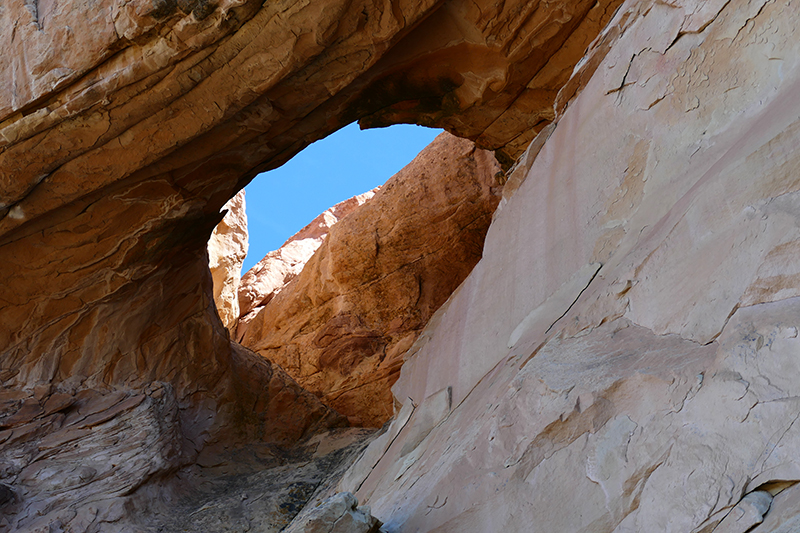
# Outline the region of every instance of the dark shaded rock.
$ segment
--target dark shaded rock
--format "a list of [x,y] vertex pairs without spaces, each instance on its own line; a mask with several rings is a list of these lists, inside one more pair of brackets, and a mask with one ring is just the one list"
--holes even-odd
[[10,486],[0,483],[0,509],[15,501],[16,499],[16,495],[14,491]]

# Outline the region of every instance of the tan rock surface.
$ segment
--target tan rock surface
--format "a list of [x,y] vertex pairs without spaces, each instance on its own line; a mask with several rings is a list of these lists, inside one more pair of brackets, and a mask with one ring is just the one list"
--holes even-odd
[[[330,0],[315,2],[236,0],[99,0],[90,5],[80,0],[5,2],[0,8],[0,80],[0,168],[0,380],[2,391],[27,397],[43,389],[66,394],[139,394],[155,382],[171,386],[178,411],[177,447],[192,452],[256,436],[288,443],[313,430],[342,421],[286,378],[230,344],[215,310],[205,248],[222,206],[257,173],[279,165],[309,143],[358,118],[372,125],[409,120],[442,125],[479,140],[483,146],[516,152],[539,123],[552,117],[549,106],[555,91],[613,11],[617,1],[547,4],[402,0],[392,3]],[[35,404],[11,403],[9,416],[30,417]],[[101,528],[75,519],[63,527],[77,531]],[[0,478],[0,483],[14,485],[19,473]],[[41,438],[62,428],[48,426]],[[65,442],[53,454],[70,451]]]
[[[393,390],[402,408],[386,435],[375,441],[345,478],[339,490],[352,490],[392,532],[520,531],[631,532],[792,531],[800,511],[794,485],[800,478],[797,387],[800,307],[791,252],[798,238],[798,146],[800,131],[800,65],[795,30],[799,13],[789,2],[733,0],[725,3],[627,1],[566,87],[555,129],[546,133],[533,160],[520,167],[527,177],[509,188],[487,236],[483,257],[457,293],[435,314]],[[452,408],[441,400],[449,391]],[[768,507],[764,493],[776,496]]]
[[328,236],[300,274],[240,327],[240,343],[280,365],[303,386],[320,397],[325,404],[350,417],[353,423],[379,427],[394,413],[390,387],[397,378],[405,354],[436,309],[450,296],[480,258],[484,237],[501,191],[496,176],[501,168],[491,153],[475,148],[474,143],[443,133],[379,190],[371,200],[331,227]]
[[[204,249],[221,207],[249,178],[352,119],[371,126],[406,120],[443,126],[507,155],[521,154],[534,132],[559,114],[521,163],[486,239],[483,259],[416,342],[396,384],[397,418],[343,481],[391,531],[723,531],[791,532],[798,524],[800,304],[794,251],[798,249],[797,149],[800,118],[798,11],[788,0],[627,0],[567,81],[568,74],[619,4],[612,2],[551,3],[435,1],[379,3],[224,0],[214,3],[99,0],[90,11],[78,0],[38,1],[0,5],[0,75],[9,89],[0,94],[0,383],[0,506],[0,528],[10,531],[126,531],[132,519],[171,499],[185,469],[211,468],[238,444],[259,436],[278,462],[290,454],[279,446],[343,421],[268,362],[230,343],[216,313]],[[183,517],[191,526],[213,507],[217,529],[251,527],[233,515],[243,507],[228,495]]]
[[223,206],[223,211],[227,211],[223,219],[214,229],[207,245],[209,260],[209,266],[212,276],[215,306],[223,324],[234,338],[240,312],[238,294],[240,285],[242,264],[247,254],[248,246],[248,237],[245,192],[243,189]]
[[372,124],[415,119],[428,124],[442,124],[476,138],[498,126],[501,131],[482,144],[499,149],[537,124],[497,121],[518,102],[527,111],[547,113],[550,97],[530,100],[540,90],[554,90],[579,58],[582,43],[592,39],[609,16],[614,3],[575,2],[536,10],[534,5],[402,0],[387,10],[382,3],[222,0],[218,2],[102,0],[93,5],[90,17],[79,0],[14,2],[2,8],[0,75],[9,89],[0,95],[0,277],[6,284],[0,307],[0,380],[10,390],[64,381],[87,387],[138,387],[159,379],[173,384],[180,404],[190,411],[210,398],[220,408],[234,401],[236,386],[230,370],[231,351],[214,318],[203,250],[223,204],[258,172],[277,166],[304,146],[351,121],[370,115]]
[[295,519],[286,529],[286,533],[378,533],[381,523],[371,515],[368,508],[360,508],[356,499],[351,493],[339,493],[323,501],[318,507],[311,508]]
[[333,225],[374,196],[376,189],[339,203],[317,216],[314,220],[284,243],[279,249],[269,253],[242,276],[236,296],[241,317],[244,323],[240,329],[237,338],[242,336],[251,312],[267,304],[285,285],[299,274],[307,262],[322,243]]

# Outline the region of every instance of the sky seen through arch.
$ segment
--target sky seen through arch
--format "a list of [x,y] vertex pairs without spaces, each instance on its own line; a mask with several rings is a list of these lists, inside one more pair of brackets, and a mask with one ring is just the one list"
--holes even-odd
[[310,145],[281,167],[259,175],[245,188],[249,238],[249,250],[242,269],[242,275],[270,252],[277,249],[289,238],[309,223],[318,215],[333,205],[381,185],[406,165],[443,130],[411,125],[397,125],[386,128],[362,130],[354,123]]

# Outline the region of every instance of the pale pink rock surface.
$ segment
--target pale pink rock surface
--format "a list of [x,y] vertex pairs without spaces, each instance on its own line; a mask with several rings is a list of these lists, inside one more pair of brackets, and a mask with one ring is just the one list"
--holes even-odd
[[248,233],[245,194],[243,189],[224,205],[222,210],[227,212],[222,220],[214,229],[208,243],[209,267],[212,272],[214,301],[219,315],[224,325],[234,337],[240,313],[239,307],[238,292],[240,284],[242,264],[247,254],[248,246]]
[[[794,34],[800,12],[787,2],[734,0],[715,3],[627,1],[579,66],[557,103],[560,116],[526,163],[509,188],[487,236],[483,259],[422,333],[393,390],[401,409],[387,436],[375,442],[339,487],[354,492],[392,532],[530,531],[611,532],[710,532],[731,514],[724,527],[781,532],[800,511],[796,496],[779,492],[800,481],[798,403],[800,301],[792,252],[800,238],[798,184],[800,129],[800,45]],[[748,503],[778,486],[772,509],[763,516]]]

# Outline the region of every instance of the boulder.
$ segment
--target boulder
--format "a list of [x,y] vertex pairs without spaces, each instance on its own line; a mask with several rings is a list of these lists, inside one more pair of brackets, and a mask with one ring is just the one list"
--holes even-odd
[[358,501],[350,492],[336,494],[325,500],[318,506],[303,511],[283,532],[288,533],[378,533],[381,522],[371,515],[368,507],[358,507]]

